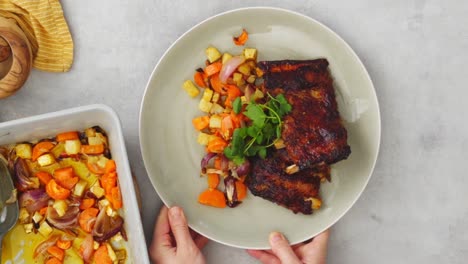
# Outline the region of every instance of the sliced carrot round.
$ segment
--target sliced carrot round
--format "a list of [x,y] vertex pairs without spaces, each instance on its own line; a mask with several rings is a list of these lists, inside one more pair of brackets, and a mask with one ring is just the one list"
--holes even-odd
[[48,141],[43,141],[38,143],[33,147],[32,156],[32,160],[36,162],[37,158],[53,149],[55,145],[52,142]]
[[49,182],[46,186],[46,191],[49,196],[56,200],[63,200],[69,197],[71,193],[70,190],[67,189],[62,187],[53,179],[49,181]]
[[79,217],[79,223],[80,227],[86,232],[90,234],[93,229],[96,219],[97,214],[98,216],[99,210],[96,208],[92,207],[87,209],[82,212],[81,213]]
[[222,208],[226,207],[226,199],[223,192],[220,191],[216,189],[208,189],[200,194],[198,198],[198,202],[202,204],[220,208]]

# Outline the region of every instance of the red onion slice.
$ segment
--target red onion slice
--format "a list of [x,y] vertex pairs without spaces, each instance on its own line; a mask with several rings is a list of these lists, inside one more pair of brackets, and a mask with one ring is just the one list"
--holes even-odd
[[234,177],[230,176],[228,176],[228,177],[224,179],[225,189],[225,193],[227,200],[227,205],[232,208],[237,206],[237,205],[241,203],[238,200],[237,196],[236,183],[235,185],[236,180]]
[[94,252],[93,245],[94,247],[94,243],[93,236],[89,234],[88,234],[83,241],[80,247],[81,251],[81,255],[86,264],[91,262],[91,258]]
[[245,159],[245,162],[239,166],[237,167],[236,171],[238,176],[241,176],[248,175],[250,171],[250,163],[248,159]]
[[47,249],[54,245],[59,240],[60,236],[58,235],[54,235],[52,236],[38,245],[35,249],[33,254],[34,258],[46,252]]
[[39,210],[47,205],[50,198],[45,191],[41,188],[42,189],[35,189],[26,191],[21,194],[19,200],[20,207],[25,207],[28,212],[32,214],[33,213]]
[[201,168],[204,169],[208,167],[208,164],[210,160],[216,156],[216,153],[209,153],[205,155],[201,161]]
[[15,164],[14,162],[14,166],[16,186],[20,191],[23,191],[31,189],[35,189],[39,188],[39,181],[33,181],[30,177],[30,172],[27,164],[25,160],[21,158],[17,158]]
[[234,56],[225,63],[223,65],[219,75],[221,83],[226,83],[227,80],[239,66],[240,65],[243,63],[244,63],[245,59],[243,56]]
[[123,226],[123,218],[118,215],[114,217],[109,217],[103,208],[98,215],[97,219],[92,232],[94,240],[100,243],[105,241],[109,239],[115,235],[122,230]]
[[61,217],[59,216],[54,208],[50,207],[48,208],[47,213],[47,219],[50,224],[59,229],[65,230],[67,229],[71,229],[76,227],[78,223],[78,216],[80,211],[78,206],[69,206],[67,210],[63,216]]

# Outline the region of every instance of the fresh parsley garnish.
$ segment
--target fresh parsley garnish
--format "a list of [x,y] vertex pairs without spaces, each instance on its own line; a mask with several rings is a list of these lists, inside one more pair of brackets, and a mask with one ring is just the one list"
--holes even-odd
[[[225,148],[224,153],[227,158],[234,161],[237,165],[244,162],[246,157],[258,155],[262,158],[267,157],[267,148],[273,146],[275,141],[281,137],[282,127],[283,123],[282,118],[291,111],[292,107],[287,101],[284,95],[280,94],[274,97],[269,94],[267,102],[262,104],[254,102],[250,102],[243,113],[246,116],[251,120],[251,125],[234,130],[231,144]],[[233,109],[236,114],[241,113],[242,105],[238,97],[233,103]]]
[[238,97],[234,100],[233,105],[233,111],[237,114],[241,113],[242,105],[240,97]]

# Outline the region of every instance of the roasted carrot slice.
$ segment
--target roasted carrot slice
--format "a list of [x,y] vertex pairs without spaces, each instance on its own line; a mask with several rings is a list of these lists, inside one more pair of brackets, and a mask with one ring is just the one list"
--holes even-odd
[[48,206],[44,207],[39,210],[39,214],[44,215],[47,213],[48,207],[46,207]]
[[63,200],[69,197],[71,193],[70,190],[67,189],[62,187],[53,179],[51,180],[50,180],[46,186],[46,191],[49,196],[54,199],[59,200]]
[[218,61],[209,65],[205,68],[204,73],[209,77],[220,72],[222,67],[222,62]]
[[247,189],[245,184],[244,183],[240,181],[237,181],[235,182],[236,186],[237,196],[238,200],[242,200],[246,197],[247,193]]
[[32,160],[36,162],[37,158],[53,149],[55,145],[52,142],[48,141],[43,141],[38,143],[33,147],[32,156]]
[[106,194],[111,194],[111,189],[116,186],[117,182],[117,178],[115,177],[110,176],[110,174],[105,174],[101,177],[100,182],[102,187],[105,191]]
[[54,257],[50,258],[44,263],[47,264],[60,264],[64,263],[60,260]]
[[55,179],[64,180],[69,179],[74,177],[75,175],[73,167],[69,166],[70,167],[66,167],[58,169],[57,169],[53,172],[54,176]]
[[88,161],[86,165],[87,165],[87,167],[92,173],[100,175],[105,173],[105,168],[100,167],[97,163],[91,162]]
[[209,188],[214,189],[218,187],[220,181],[219,176],[218,174],[213,173],[209,173],[208,175],[207,173],[207,178],[208,186]]
[[194,125],[195,129],[199,130],[199,131],[204,129],[209,126],[209,121],[210,117],[208,116],[199,116],[201,117],[197,117],[193,119],[192,118],[193,127]]
[[82,145],[81,148],[81,152],[85,154],[94,155],[98,155],[103,153],[105,149],[105,148],[104,144],[99,144],[97,145]]
[[214,160],[214,168],[220,170],[222,166],[222,159],[220,157],[216,157]]
[[94,256],[94,261],[95,263],[104,264],[111,264],[113,263],[109,255],[108,250],[106,244],[102,245],[95,251]]
[[210,79],[211,86],[213,89],[215,91],[222,95],[223,95],[227,94],[226,89],[225,91],[224,86],[219,77],[219,74],[214,74]]
[[40,171],[35,174],[38,179],[39,177],[40,182],[44,184],[45,186],[52,178],[52,176],[47,172]]
[[207,77],[205,73],[196,71],[194,75],[194,80],[197,85],[206,89],[207,85],[205,81],[206,77]]
[[59,142],[65,141],[68,140],[74,140],[79,139],[79,135],[77,131],[69,131],[71,132],[67,132],[61,133],[56,136],[56,140]]
[[244,28],[242,32],[238,37],[233,37],[233,42],[234,40],[235,45],[241,46],[245,44],[248,39],[248,33]]
[[61,186],[69,190],[73,189],[74,186],[78,183],[79,179],[79,177],[75,177],[64,180],[57,180],[57,183]]
[[87,209],[82,212],[81,213],[79,217],[79,223],[80,227],[86,232],[90,234],[93,229],[95,221],[96,216],[98,215],[99,211],[97,208],[92,207]]
[[91,198],[85,198],[87,199],[83,199],[80,204],[79,209],[84,210],[85,210],[92,207],[95,203],[95,199]]
[[226,141],[221,138],[214,138],[216,139],[212,139],[208,144],[206,148],[207,152],[212,153],[222,153],[227,146],[228,144]]
[[70,248],[72,243],[71,242],[73,241],[67,240],[58,240],[56,243],[57,247],[62,248],[60,249],[66,250]]
[[65,254],[64,250],[60,248],[57,246],[52,246],[47,249],[47,252],[53,256],[54,257],[61,261],[63,261]]
[[120,189],[118,186],[111,188],[111,198],[110,202],[112,203],[112,207],[116,210],[122,208],[122,199]]
[[54,171],[54,177],[58,184],[67,189],[71,190],[76,184],[79,180],[79,178],[75,176],[74,170],[73,167],[64,167],[66,168],[61,168]]
[[109,160],[106,162],[105,169],[105,173],[109,173],[117,171],[116,170],[116,164],[114,160]]
[[200,194],[198,198],[198,202],[202,204],[220,208],[222,208],[226,207],[226,199],[223,192],[220,191],[216,189],[208,189]]

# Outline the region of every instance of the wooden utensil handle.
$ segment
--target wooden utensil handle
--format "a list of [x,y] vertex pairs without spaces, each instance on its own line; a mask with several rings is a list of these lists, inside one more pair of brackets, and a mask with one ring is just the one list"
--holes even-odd
[[2,38],[7,42],[11,49],[12,61],[11,67],[7,74],[0,80],[0,99],[11,95],[19,89],[24,84],[28,77],[32,66],[32,54],[29,42],[24,34],[19,27],[15,23],[8,19],[0,18],[0,37]]

